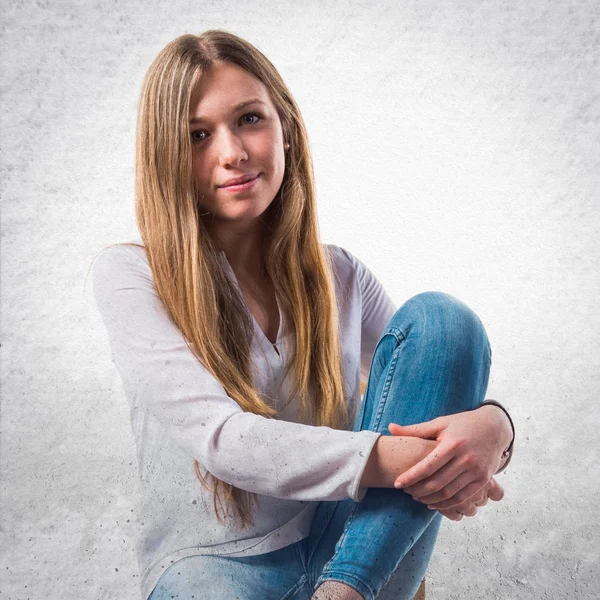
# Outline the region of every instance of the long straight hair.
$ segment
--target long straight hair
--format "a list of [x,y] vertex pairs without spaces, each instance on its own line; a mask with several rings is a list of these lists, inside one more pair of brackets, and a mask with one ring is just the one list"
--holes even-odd
[[[266,224],[263,271],[272,282],[281,308],[293,325],[296,351],[287,367],[292,369],[292,397],[299,397],[298,421],[345,430],[352,421],[344,391],[338,315],[331,257],[319,240],[313,169],[306,130],[298,106],[273,64],[252,44],[224,30],[209,30],[199,35],[184,34],[168,44],[158,55],[146,72],[139,99],[136,138],[136,166],[135,199],[136,217],[158,295],[196,358],[223,386],[227,393],[243,410],[272,419],[278,411],[262,398],[253,381],[250,363],[253,328],[252,319],[238,290],[223,270],[218,249],[202,219],[192,167],[192,145],[188,118],[200,80],[212,65],[234,63],[265,84],[282,124],[284,139],[289,143],[282,185],[262,217]],[[213,476],[194,459],[195,472],[202,485],[213,492],[213,505],[219,523],[223,524],[217,503],[230,507],[243,528],[253,523],[251,506],[257,496]]]

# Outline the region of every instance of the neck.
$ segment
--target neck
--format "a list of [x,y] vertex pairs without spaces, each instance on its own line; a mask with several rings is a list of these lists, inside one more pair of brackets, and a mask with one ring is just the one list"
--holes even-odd
[[264,252],[263,248],[265,228],[262,222],[255,221],[251,223],[243,223],[227,224],[227,227],[211,227],[210,234],[215,240],[218,248],[224,252],[228,261],[236,276],[260,281],[264,280],[262,267],[264,260]]

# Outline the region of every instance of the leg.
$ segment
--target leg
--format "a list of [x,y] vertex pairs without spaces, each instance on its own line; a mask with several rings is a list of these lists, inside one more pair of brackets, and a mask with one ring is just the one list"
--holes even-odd
[[[491,351],[483,325],[475,313],[456,298],[440,292],[426,292],[410,298],[393,316],[375,350],[363,401],[355,421],[354,431],[367,429],[389,435],[387,425],[391,422],[407,425],[476,408],[483,401],[487,387],[491,360]],[[441,521],[439,513],[414,500],[407,493],[391,488],[370,488],[361,502],[357,503],[350,499],[335,503],[324,503],[319,517],[325,524],[325,530],[314,546],[307,549],[309,573],[324,564],[314,589],[327,580],[343,582],[353,587],[367,600],[375,598],[401,564],[407,580],[406,585],[398,599],[412,600],[431,555],[437,534],[433,520]],[[402,562],[416,542],[432,524],[434,527],[424,539],[420,560]],[[341,527],[342,534],[335,538]]]
[[148,599],[149,600],[190,600],[208,598],[215,600],[286,600],[305,597],[308,592],[305,590],[307,579],[299,553],[298,544],[294,543],[281,549],[268,553],[250,556],[232,557],[216,555],[195,555],[182,558],[170,565],[163,573]]
[[[398,600],[418,598],[417,591],[425,576],[443,518],[440,513],[436,513],[432,521],[401,561],[377,596],[377,600]],[[326,579],[312,597],[313,600],[321,600],[321,596],[326,600],[335,600],[348,598],[352,600],[357,596],[363,598],[355,588],[349,587],[344,590],[338,590],[333,587],[329,588],[328,584],[338,584],[337,580]],[[329,556],[333,555],[336,541],[340,536],[344,526],[337,517],[328,529],[333,535],[327,537],[330,541],[328,550],[322,554]],[[311,572],[314,571],[318,560],[313,561]],[[349,504],[345,514],[348,515],[352,508]],[[313,581],[319,577],[320,571],[310,580]],[[309,538],[299,543],[307,544]],[[335,524],[336,519],[338,522],[337,527]]]
[[410,550],[402,559],[390,578],[377,596],[377,600],[397,600],[405,598],[413,598],[425,575],[432,555],[437,537],[443,518],[441,514],[436,512],[435,516],[424,532],[417,540]]

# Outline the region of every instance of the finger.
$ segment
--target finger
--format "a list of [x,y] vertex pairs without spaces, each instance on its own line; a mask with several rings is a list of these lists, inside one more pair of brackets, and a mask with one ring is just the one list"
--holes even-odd
[[458,510],[467,516],[474,516],[479,508],[484,507],[488,500],[487,494],[487,490],[485,487],[483,490],[476,494],[458,507],[454,507],[454,508],[450,510]]
[[429,507],[437,510],[442,509],[456,508],[460,504],[470,499],[482,489],[481,480],[473,480],[470,484],[465,487],[459,492],[452,497],[442,502],[437,502],[432,505],[428,505]]
[[405,486],[402,490],[416,498],[420,499],[426,496],[434,494],[438,492],[448,485],[464,472],[464,466],[453,458],[431,476],[413,485]]
[[455,512],[449,511],[439,511],[442,515],[449,519],[453,521],[459,521],[462,517],[463,516]]
[[406,426],[393,423],[388,424],[388,429],[392,435],[422,437],[428,439],[436,439],[442,427],[437,418],[433,420]]
[[[447,492],[446,488],[465,472],[464,467],[456,459],[452,459],[439,469],[431,476],[418,483],[402,488],[405,492],[421,502],[424,498],[428,498],[440,494],[438,498],[431,498],[432,502],[439,500],[445,500],[455,494],[458,490],[449,495],[441,496],[443,491]],[[465,485],[471,481],[470,479]]]
[[459,521],[463,518],[463,514],[451,509],[452,510],[443,511],[439,511],[442,515],[448,518],[453,521]]
[[471,517],[476,515],[479,508],[487,503],[487,488],[490,487],[486,485],[483,490],[473,496],[473,497],[457,506],[448,510],[451,512],[456,512],[461,513],[465,516]]
[[413,498],[418,501],[430,505],[436,505],[436,504],[450,499],[454,497],[469,484],[474,480],[474,475],[469,472],[461,472],[456,478],[440,488],[438,492],[424,495],[412,494]]
[[473,504],[469,504],[471,505],[466,505],[461,508],[459,508],[459,512],[460,512],[465,516],[471,517],[476,515],[477,513],[477,507]]
[[489,483],[481,489],[479,493],[475,494],[469,501],[473,500],[475,504],[480,507],[487,504],[489,499],[488,494],[489,490],[491,486],[491,482],[487,482]]
[[480,507],[485,506],[488,502],[488,498],[487,493],[485,497],[475,503],[476,505],[476,506]]
[[437,447],[418,463],[400,475],[395,481],[395,488],[402,488],[411,486],[431,475],[442,467],[454,457],[454,451],[451,445],[445,446],[442,441]]
[[492,500],[497,501],[501,501],[504,496],[504,491],[500,484],[494,480],[494,485],[490,488],[488,492],[488,497]]

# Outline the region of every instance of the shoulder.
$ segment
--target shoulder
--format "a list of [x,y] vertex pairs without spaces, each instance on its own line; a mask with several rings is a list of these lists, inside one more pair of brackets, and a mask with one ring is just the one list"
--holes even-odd
[[386,303],[390,306],[394,304],[374,272],[369,266],[346,248],[329,244],[332,249],[332,254],[337,262],[337,269],[340,279],[347,282],[355,281],[362,297],[365,302]]
[[90,268],[93,285],[96,291],[109,288],[118,288],[134,281],[146,280],[148,284],[152,282],[151,270],[144,246],[136,241],[113,244],[106,247],[96,254]]
[[338,245],[332,244],[325,244],[330,254],[333,266],[339,276],[344,277],[361,276],[362,274],[363,263],[351,252],[348,249]]
[[345,248],[336,244],[326,243],[324,246],[331,257],[332,263],[335,267],[341,267],[348,266],[352,265],[355,257]]
[[127,242],[113,244],[104,248],[97,253],[92,262],[92,271],[97,273],[103,270],[122,267],[129,264],[138,265],[141,263],[149,264],[144,245],[137,241]]
[[328,252],[336,286],[336,290],[340,298],[346,299],[341,302],[354,302],[362,296],[363,279],[359,262],[356,258],[350,251],[343,247],[335,244],[325,244]]

